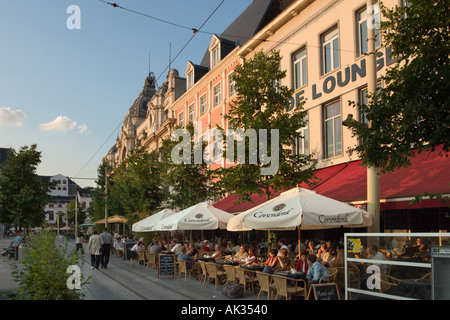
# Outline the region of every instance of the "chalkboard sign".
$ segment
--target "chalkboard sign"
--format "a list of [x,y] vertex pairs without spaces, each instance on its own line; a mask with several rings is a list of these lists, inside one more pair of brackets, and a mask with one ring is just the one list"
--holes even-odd
[[315,284],[311,285],[309,291],[307,300],[315,299],[316,300],[340,300],[340,296],[337,284],[335,283],[326,283],[324,284]]
[[161,254],[159,255],[158,264],[158,277],[163,276],[167,276],[174,277],[175,275],[175,255],[173,254]]

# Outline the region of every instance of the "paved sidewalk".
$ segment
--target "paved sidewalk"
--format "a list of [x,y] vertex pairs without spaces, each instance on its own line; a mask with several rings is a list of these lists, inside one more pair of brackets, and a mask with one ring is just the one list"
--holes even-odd
[[[195,300],[199,301],[231,300],[235,301],[244,300],[255,300],[258,294],[247,290],[246,297],[239,299],[231,299],[222,294],[222,286],[218,285],[216,290],[214,283],[210,283],[206,288],[194,275],[185,282],[184,273],[179,281],[178,274],[173,278],[158,278],[158,274],[157,270],[138,265],[134,260],[131,266],[127,260],[111,255],[109,264],[107,269],[91,269],[90,261],[90,257],[87,253],[87,244],[84,243],[85,254],[84,259],[84,263],[80,266],[82,275],[86,279],[90,276],[89,283],[82,287],[82,291],[85,295],[85,300]],[[18,285],[12,280],[10,264],[13,260],[0,256],[0,299],[2,299],[3,293],[11,294]],[[12,239],[0,239],[0,248],[7,247],[12,240]],[[74,248],[74,241],[69,241],[69,247]]]
[[[11,275],[12,270],[10,266],[11,262],[15,261],[14,259],[10,259],[6,256],[0,256],[0,300],[4,300],[3,294],[11,294],[14,290],[14,289],[18,287],[17,284],[13,279]],[[3,251],[3,248],[7,248],[9,244],[13,241],[13,237],[8,239],[0,239],[0,251]]]
[[[112,300],[116,299],[127,300],[231,300],[236,301],[235,299],[231,299],[222,294],[222,286],[218,285],[216,290],[213,282],[206,287],[194,276],[193,276],[185,282],[184,273],[179,281],[178,274],[173,278],[158,278],[158,274],[157,270],[138,265],[134,260],[131,266],[130,262],[112,255],[107,269],[91,270],[89,257],[86,253],[85,258],[85,263],[81,270],[83,275],[92,277],[89,284],[85,286],[83,290],[86,294],[86,300]],[[246,297],[238,300],[253,300],[257,297],[256,293],[247,290]],[[87,245],[83,244],[86,252]]]

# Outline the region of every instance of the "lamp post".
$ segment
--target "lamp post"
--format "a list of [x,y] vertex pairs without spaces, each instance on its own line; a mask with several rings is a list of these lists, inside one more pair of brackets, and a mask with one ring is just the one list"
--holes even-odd
[[[368,81],[367,85],[368,97],[369,97],[368,104],[374,107],[373,95],[375,94],[377,83],[376,65],[375,36],[374,28],[375,26],[375,20],[373,16],[373,0],[367,0],[367,33],[368,37],[367,77]],[[372,227],[369,227],[369,232],[375,233],[380,232],[380,196],[379,175],[380,171],[379,167],[369,166],[367,168],[367,211],[372,215],[373,221]],[[368,121],[369,129],[372,125],[372,121]]]

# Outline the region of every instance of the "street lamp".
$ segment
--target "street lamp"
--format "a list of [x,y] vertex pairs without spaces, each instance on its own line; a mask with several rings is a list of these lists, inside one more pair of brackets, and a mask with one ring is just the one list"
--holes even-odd
[[[375,23],[369,21],[373,15],[373,0],[367,0],[367,31],[368,37],[367,68],[367,86],[368,104],[374,107],[374,96],[377,86],[376,62],[375,37],[374,29]],[[368,165],[367,170],[367,211],[372,215],[373,221],[373,225],[368,228],[369,232],[376,233],[380,232],[380,192],[379,175],[380,171],[378,167]],[[347,120],[342,121],[342,125],[347,126],[352,122],[355,121],[352,114],[348,114]],[[370,119],[367,124],[369,128],[373,125]]]

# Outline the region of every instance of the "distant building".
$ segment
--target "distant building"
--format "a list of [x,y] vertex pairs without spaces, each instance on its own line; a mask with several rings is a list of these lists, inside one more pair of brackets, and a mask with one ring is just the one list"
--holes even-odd
[[65,226],[67,208],[70,202],[75,199],[76,196],[82,207],[77,210],[85,210],[89,207],[92,200],[91,193],[83,189],[68,177],[59,174],[54,176],[39,176],[39,178],[48,180],[50,182],[56,182],[56,184],[50,191],[51,200],[45,207],[45,221],[46,225],[56,225],[58,214],[61,216],[60,223],[60,227]]

